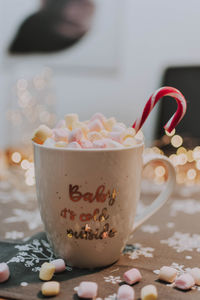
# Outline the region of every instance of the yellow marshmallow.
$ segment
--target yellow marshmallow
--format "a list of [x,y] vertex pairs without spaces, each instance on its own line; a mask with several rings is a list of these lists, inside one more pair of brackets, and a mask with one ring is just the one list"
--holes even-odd
[[141,291],[141,300],[156,300],[158,296],[157,290],[155,286],[153,285],[146,285],[148,286],[144,286]]
[[70,113],[72,114],[67,114],[65,117],[66,127],[67,125],[68,129],[72,130],[73,125],[78,122],[78,115],[74,113]]
[[82,131],[85,137],[87,137],[87,133],[89,132],[89,129],[87,125],[82,122],[78,121],[78,122],[73,123],[72,128],[72,130],[78,128],[80,128]]
[[105,121],[105,126],[106,130],[111,131],[112,131],[112,127],[116,124],[116,119],[113,117],[110,118]]
[[127,138],[123,141],[123,145],[126,147],[128,147],[133,146],[137,144],[137,141],[132,137],[125,137]]
[[60,290],[60,283],[55,281],[48,281],[50,282],[45,282],[42,286],[41,291],[44,296],[55,296],[59,294]]
[[48,137],[49,139],[52,135],[52,130],[48,127],[45,125],[40,125],[36,130],[34,133],[34,135],[32,139],[35,142],[39,144],[43,144]]
[[67,147],[68,144],[66,142],[62,141],[59,141],[55,143],[55,147],[57,147],[62,148]]
[[51,280],[54,274],[55,270],[55,266],[54,264],[45,262],[46,263],[43,263],[40,270],[39,277],[40,279],[46,281]]

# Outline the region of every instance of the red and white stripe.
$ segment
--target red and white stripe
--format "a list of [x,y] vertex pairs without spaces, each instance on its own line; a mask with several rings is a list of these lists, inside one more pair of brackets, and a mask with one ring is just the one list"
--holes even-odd
[[186,101],[184,97],[180,91],[175,88],[171,87],[163,87],[159,89],[158,89],[149,99],[146,104],[143,111],[142,116],[135,121],[132,127],[138,132],[141,128],[148,117],[150,113],[158,101],[165,96],[170,96],[176,100],[177,104],[177,110],[164,127],[166,131],[171,132],[177,125],[181,120],[185,114],[186,113],[187,105]]

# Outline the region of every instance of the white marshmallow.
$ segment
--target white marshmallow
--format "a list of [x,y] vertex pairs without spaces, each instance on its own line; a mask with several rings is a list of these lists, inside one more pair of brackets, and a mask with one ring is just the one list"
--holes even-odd
[[88,124],[89,131],[96,131],[98,132],[104,129],[104,127],[101,121],[97,119],[92,121]]

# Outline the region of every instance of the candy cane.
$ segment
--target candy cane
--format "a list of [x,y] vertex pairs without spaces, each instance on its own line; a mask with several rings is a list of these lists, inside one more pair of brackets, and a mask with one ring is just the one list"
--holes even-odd
[[172,87],[163,87],[159,89],[149,98],[149,99],[146,104],[143,111],[142,116],[135,121],[132,127],[138,132],[141,128],[152,110],[156,104],[162,97],[166,96],[170,96],[176,100],[177,102],[177,110],[164,127],[166,131],[171,132],[181,120],[185,114],[186,113],[187,105],[186,101],[184,97],[180,91]]

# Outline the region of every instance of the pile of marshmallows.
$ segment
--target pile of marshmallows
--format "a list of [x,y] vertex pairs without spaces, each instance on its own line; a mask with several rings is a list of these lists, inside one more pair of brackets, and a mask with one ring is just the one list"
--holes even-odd
[[135,129],[131,128],[127,128],[124,123],[119,123],[112,117],[107,119],[104,115],[100,113],[95,113],[89,121],[80,122],[77,114],[68,114],[65,116],[65,120],[60,120],[55,128],[51,129],[44,125],[40,125],[37,130],[36,130],[32,139],[34,142],[48,147],[56,147],[76,149],[91,149],[98,148],[96,149],[107,148],[120,148],[129,147],[133,146],[137,144],[137,140],[135,138],[136,133]]
[[[195,284],[200,286],[200,268],[195,268],[191,269],[188,273],[185,273],[177,277],[178,273],[176,269],[167,266],[163,266],[160,270],[158,279],[165,282],[170,283],[174,283],[174,286],[182,290],[188,290],[192,288]],[[39,275],[39,278],[43,281],[47,281],[41,286],[41,291],[44,296],[57,296],[60,292],[60,283],[56,281],[51,281],[51,280],[55,273],[59,273],[65,271],[66,267],[65,263],[63,259],[56,259],[48,263],[46,262],[42,264]],[[124,280],[126,284],[121,285],[118,290],[117,295],[117,300],[135,300],[135,290],[130,286],[142,280],[142,276],[139,270],[134,268],[125,272],[123,276]],[[98,285],[96,282],[84,281],[80,283],[77,292],[78,296],[83,299],[88,298],[99,300],[102,298],[96,298],[98,293]],[[153,285],[145,285],[141,290],[141,300],[156,300],[158,297],[157,288]],[[7,281],[10,276],[9,266],[5,263],[0,263],[0,283]]]

